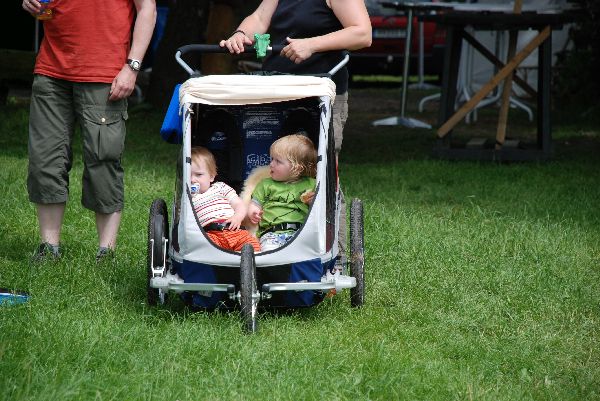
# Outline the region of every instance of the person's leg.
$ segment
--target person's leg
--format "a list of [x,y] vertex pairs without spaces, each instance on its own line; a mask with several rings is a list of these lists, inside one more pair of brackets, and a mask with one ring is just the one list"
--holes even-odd
[[58,203],[56,204],[36,204],[37,214],[40,230],[41,241],[57,247],[60,243],[60,236],[65,208],[65,203]]
[[37,215],[42,243],[37,252],[41,258],[47,250],[45,243],[53,247],[52,254],[57,255],[66,202],[68,198],[69,172],[72,165],[72,152],[71,145],[74,123],[74,115],[72,97],[72,83],[40,75],[36,75],[33,82],[30,109],[28,152],[28,168],[27,187],[30,201],[36,205]]
[[82,198],[81,202],[84,207],[95,212],[98,237],[99,252],[106,249],[115,250],[124,201],[124,185],[123,181],[124,173],[121,163],[121,159],[124,148],[126,111],[127,105],[125,100],[114,102],[108,101],[110,84],[95,84],[84,83],[76,85],[75,96],[76,110],[81,124],[84,146],[84,165]]
[[340,185],[340,201],[339,206],[340,208],[339,213],[338,236],[338,243],[340,259],[339,261],[342,266],[346,264],[347,258],[347,226],[346,217],[347,219],[345,196]]
[[223,235],[223,231],[207,231],[206,234],[213,244],[219,247],[226,249],[231,249],[226,237]]
[[[336,163],[338,163],[339,153],[341,149],[343,138],[343,130],[348,114],[348,92],[336,96],[332,112],[335,145],[336,157]],[[338,231],[338,243],[340,259],[338,265],[346,263],[347,235],[346,210],[346,206],[344,194],[342,190],[341,181],[340,184],[340,195]]]
[[96,213],[96,226],[98,235],[99,247],[102,248],[115,249],[116,245],[118,230],[120,225],[121,217],[121,211],[110,213],[111,214]]
[[247,231],[247,235],[245,235],[246,239],[246,243],[248,243],[252,245],[255,251],[256,252],[260,252],[261,250],[260,244],[257,238],[253,235],[248,232]]
[[290,240],[294,233],[283,232],[283,233],[279,232],[275,233],[276,232],[268,232],[270,233],[263,234],[259,240],[260,244],[260,248],[262,252],[273,250],[281,247],[287,243]]
[[245,244],[249,244],[253,247],[255,252],[260,252],[261,248],[257,238],[251,234],[246,230],[241,229],[236,231],[232,231],[226,230],[224,232],[228,239],[231,249],[235,251],[240,252]]
[[343,139],[343,131],[348,115],[348,92],[336,96],[332,111],[332,118],[334,133],[334,138],[336,155],[338,155],[341,150]]

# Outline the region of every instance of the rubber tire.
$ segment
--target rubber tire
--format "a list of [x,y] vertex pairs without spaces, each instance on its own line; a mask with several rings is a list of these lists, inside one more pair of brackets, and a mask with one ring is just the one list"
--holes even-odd
[[351,201],[350,220],[350,270],[351,276],[356,279],[356,287],[350,289],[350,302],[352,307],[361,307],[364,303],[364,294],[365,290],[364,285],[364,226],[363,205],[361,200],[356,198]]
[[[160,260],[162,256],[162,243],[163,238],[168,239],[169,232],[168,221],[168,214],[166,204],[163,199],[155,199],[150,207],[148,227],[147,262],[147,301],[150,306],[155,306],[159,303],[163,305],[166,301],[167,293],[150,286],[150,280],[152,277],[152,267],[156,267],[161,265]],[[152,261],[152,244],[151,239],[154,239],[154,261]],[[152,262],[155,266],[150,266]]]
[[241,250],[240,273],[240,295],[241,313],[243,321],[243,330],[247,333],[255,333],[257,330],[256,309],[256,305],[253,304],[252,296],[256,290],[256,271],[254,255],[254,248],[249,244],[245,244]]

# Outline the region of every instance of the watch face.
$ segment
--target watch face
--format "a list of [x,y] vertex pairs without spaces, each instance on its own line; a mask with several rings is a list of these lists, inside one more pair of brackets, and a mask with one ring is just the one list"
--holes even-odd
[[141,66],[139,61],[137,60],[130,60],[129,65],[133,70],[138,71],[140,70],[140,66]]

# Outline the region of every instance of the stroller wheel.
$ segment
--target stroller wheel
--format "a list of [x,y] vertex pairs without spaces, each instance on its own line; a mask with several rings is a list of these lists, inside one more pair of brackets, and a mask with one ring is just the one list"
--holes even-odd
[[351,274],[356,280],[356,287],[352,288],[350,292],[351,296],[351,307],[361,307],[364,303],[364,232],[363,209],[362,201],[356,198],[352,200],[350,215],[350,234],[351,239],[350,250],[350,266]]
[[147,298],[148,304],[154,306],[158,303],[163,304],[166,302],[167,292],[164,290],[151,287],[150,282],[154,275],[154,270],[162,267],[164,275],[166,272],[167,259],[163,251],[165,240],[168,240],[168,216],[166,204],[163,199],[157,199],[153,201],[150,209],[148,227],[147,267]]
[[254,333],[257,329],[257,323],[256,319],[258,299],[253,297],[256,292],[256,275],[254,254],[254,250],[252,246],[247,243],[242,249],[241,253],[240,274],[240,295],[241,311],[245,333]]

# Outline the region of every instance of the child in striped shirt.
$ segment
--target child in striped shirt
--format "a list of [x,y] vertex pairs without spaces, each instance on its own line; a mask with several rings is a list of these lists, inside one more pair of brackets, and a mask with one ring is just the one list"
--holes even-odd
[[260,252],[260,245],[257,238],[241,227],[242,220],[246,217],[246,207],[242,199],[238,196],[233,188],[222,182],[214,182],[217,172],[216,162],[212,153],[204,147],[193,147],[191,151],[191,184],[198,188],[192,197],[192,204],[198,221],[205,231],[210,240],[216,245],[222,248],[239,252],[246,243],[251,244],[256,252]]

